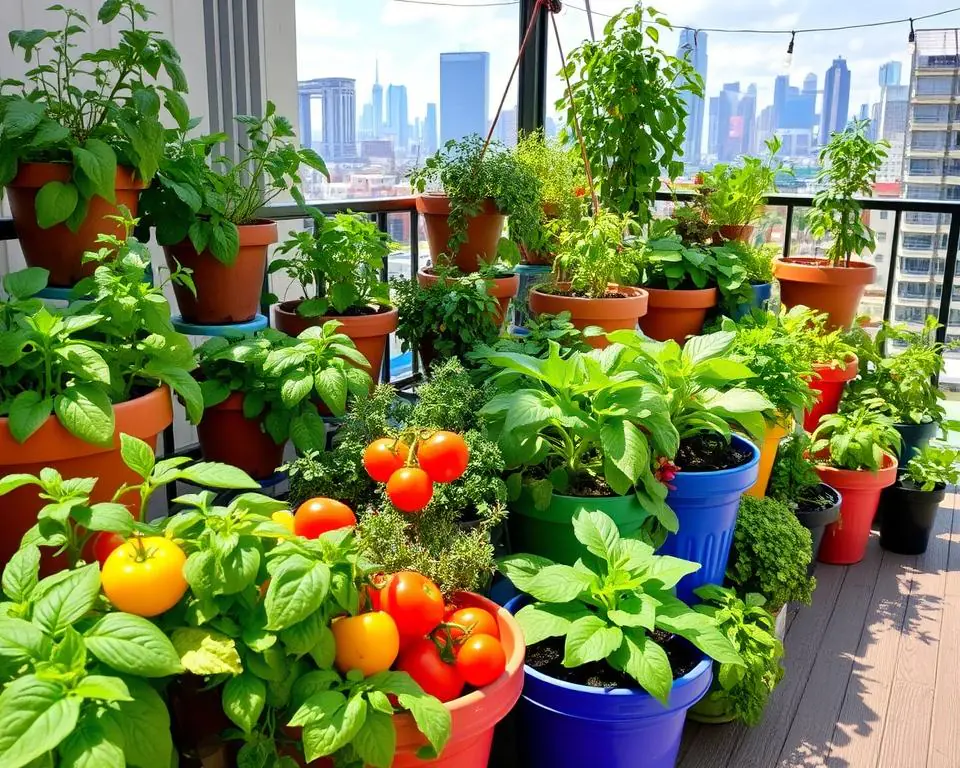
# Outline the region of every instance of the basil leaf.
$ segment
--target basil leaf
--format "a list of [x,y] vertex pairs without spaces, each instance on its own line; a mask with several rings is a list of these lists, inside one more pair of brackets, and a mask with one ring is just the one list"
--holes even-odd
[[110,725],[106,727],[92,717],[84,717],[73,732],[62,743],[59,750],[61,761],[59,765],[63,768],[127,768],[123,748],[111,736],[118,736],[122,739],[122,734],[110,721],[106,720]]
[[61,424],[72,434],[89,443],[106,446],[112,444],[115,428],[115,420],[113,408],[108,396],[103,389],[91,384],[77,384],[66,389],[59,395],[54,398],[54,409]]
[[18,550],[11,558],[3,571],[1,584],[4,593],[10,600],[20,603],[25,602],[29,599],[37,585],[40,560],[40,549],[34,545],[27,545]]
[[328,593],[331,580],[330,568],[326,564],[312,561],[300,555],[295,555],[286,559],[280,567],[273,572],[265,600],[265,608],[268,620],[267,629],[275,631],[286,629],[301,621],[320,608]]
[[[364,764],[374,768],[388,768],[392,765],[396,749],[396,731],[393,721],[392,716],[381,711],[368,711],[365,721],[351,743]],[[377,692],[373,691],[370,697]]]
[[123,432],[120,436],[121,450],[121,455],[126,465],[144,479],[149,477],[156,463],[154,452],[146,442]]
[[225,714],[246,734],[250,734],[258,721],[265,705],[266,699],[266,687],[263,681],[252,674],[246,672],[228,680],[223,689],[222,696],[222,703]]
[[69,626],[89,612],[95,604],[100,591],[100,573],[97,564],[91,564],[70,572],[60,581],[38,598],[34,607],[32,621],[52,637],[56,637],[63,633]]
[[170,768],[173,749],[168,709],[162,698],[151,686],[142,680],[126,677],[125,681],[132,697],[132,701],[120,701],[115,704],[117,711],[106,711],[105,718],[110,720],[113,726],[123,734],[123,751],[128,765],[140,768]]
[[623,632],[619,627],[611,626],[599,616],[588,615],[574,621],[568,630],[565,641],[563,665],[567,667],[576,667],[590,662],[604,660],[620,646],[623,640]]
[[194,628],[179,628],[172,633],[171,641],[179,656],[184,669],[198,675],[226,674],[237,675],[244,671],[234,640],[216,631]]
[[86,647],[103,663],[120,672],[143,677],[162,677],[182,672],[184,668],[180,660],[180,656],[172,643],[156,625],[144,618],[124,613],[112,613],[106,615],[85,634]]
[[10,682],[0,696],[0,764],[6,768],[20,768],[57,747],[73,730],[77,723],[81,705],[81,699],[67,697],[63,685],[39,679],[33,675],[28,675]]

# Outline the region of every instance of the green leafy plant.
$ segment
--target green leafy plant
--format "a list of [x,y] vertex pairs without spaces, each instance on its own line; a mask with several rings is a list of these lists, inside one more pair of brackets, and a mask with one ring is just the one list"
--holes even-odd
[[823,416],[812,436],[811,453],[831,466],[842,469],[878,471],[883,464],[884,455],[895,454],[902,442],[891,418],[869,407],[860,407],[849,411]]
[[[146,247],[128,235],[135,223],[125,215],[114,218],[128,230],[126,238],[99,235],[100,251],[86,254],[84,259],[98,262],[94,276],[76,287],[89,298],[71,303],[66,309],[53,309],[24,300],[46,286],[46,270],[32,269],[6,279],[3,285],[14,293],[0,302],[0,336],[0,414],[8,416],[13,439],[24,443],[52,413],[69,432],[90,443],[104,445],[114,440],[114,405],[165,383],[183,399],[190,421],[197,422],[202,414],[201,389],[189,373],[195,366],[194,353],[187,338],[173,329],[163,284],[154,285],[143,280],[151,260]],[[176,271],[167,279],[189,282],[189,276]]]
[[[97,19],[104,26],[120,20],[123,27],[112,31],[94,29],[80,12],[58,5],[48,9],[62,15],[62,25],[56,30],[37,29],[9,31],[11,49],[21,52],[26,62],[37,62],[26,74],[26,80],[6,79],[0,83],[0,188],[13,180],[23,162],[53,162],[70,164],[69,181],[49,181],[40,189],[36,201],[37,223],[44,229],[63,222],[75,232],[85,220],[91,199],[97,196],[114,203],[117,165],[134,168],[143,183],[149,182],[157,171],[164,149],[164,132],[160,111],[164,109],[183,131],[193,125],[183,95],[188,89],[177,51],[169,40],[144,25],[152,15],[144,3],[133,0],[108,0],[99,7]],[[114,39],[116,44],[91,51],[92,39]],[[162,71],[170,86],[156,83]]]
[[758,725],[770,695],[783,677],[784,671],[781,661],[784,651],[782,643],[776,636],[773,616],[764,607],[766,601],[762,594],[747,593],[742,600],[734,590],[712,585],[704,585],[695,592],[704,601],[692,608],[697,612],[710,617],[717,621],[720,632],[729,639],[742,658],[742,664],[723,663],[715,665],[715,680],[703,702],[718,705],[749,726]]
[[621,537],[614,522],[601,512],[582,510],[573,518],[574,532],[584,551],[575,566],[558,565],[540,557],[523,554],[508,556],[499,562],[502,571],[518,589],[530,595],[535,602],[520,609],[515,615],[529,647],[553,637],[564,637],[564,666],[569,668],[601,660],[632,678],[662,704],[667,702],[675,676],[663,645],[666,641],[664,634],[679,636],[722,664],[743,664],[732,643],[719,631],[716,619],[694,611],[673,595],[673,587],[685,576],[698,570],[699,564],[668,556],[656,556],[652,547],[636,538]]
[[189,239],[198,254],[208,250],[220,262],[232,266],[239,252],[239,226],[257,222],[259,210],[283,193],[289,193],[297,204],[305,206],[301,186],[300,167],[305,165],[328,177],[324,161],[313,149],[296,145],[293,127],[288,119],[276,114],[274,102],[268,101],[264,116],[240,115],[236,120],[244,126],[245,137],[238,147],[238,159],[234,160],[227,148],[228,135],[222,133],[187,139],[186,130],[180,130],[167,146],[155,184],[142,194],[140,203],[144,228],[154,227],[159,245],[174,245]]
[[923,448],[907,463],[904,476],[900,481],[910,485],[922,491],[929,492],[946,485],[960,483],[960,450],[947,445],[929,444]]
[[749,283],[755,285],[769,283],[773,281],[773,262],[780,252],[779,246],[773,243],[765,243],[759,246],[737,241],[728,241],[715,252],[731,256],[744,269]]
[[749,225],[756,219],[768,193],[775,190],[778,173],[791,172],[781,161],[774,161],[782,146],[782,139],[775,135],[765,141],[768,158],[744,156],[741,165],[719,163],[709,170],[703,172],[703,181],[700,189],[704,208],[710,220],[719,227]]
[[837,502],[837,498],[824,487],[810,458],[811,438],[798,424],[793,432],[780,442],[768,485],[767,495],[795,510],[823,509]]
[[860,204],[854,196],[872,194],[878,170],[887,155],[888,141],[873,141],[868,136],[869,120],[854,120],[843,131],[832,133],[819,155],[820,170],[816,181],[824,187],[814,196],[814,206],[809,215],[810,231],[815,238],[832,238],[826,252],[829,262],[834,266],[849,266],[852,256],[875,248],[874,234],[862,217]]
[[[797,358],[806,361],[810,364],[838,368],[844,367],[856,353],[856,349],[848,337],[848,333],[840,329],[828,331],[826,325],[828,317],[825,313],[818,313],[802,305],[798,305],[788,309],[781,307],[777,313],[776,323],[791,339]],[[760,325],[754,312],[753,317],[745,322]]]
[[469,352],[479,344],[492,344],[498,336],[498,328],[494,318],[498,301],[488,293],[488,279],[479,273],[452,278],[452,273],[442,269],[437,272],[441,279],[427,287],[419,286],[417,281],[397,278],[391,281],[392,294],[399,314],[397,337],[402,341],[402,350],[417,349],[424,342],[431,342],[440,360],[455,357],[464,360]]
[[575,295],[582,295],[592,298],[602,298],[607,295],[609,284],[630,283],[635,282],[636,266],[631,250],[623,242],[624,235],[631,223],[630,215],[620,215],[606,211],[599,211],[592,217],[584,217],[571,229],[561,232],[553,264],[553,283],[570,282],[569,290]]
[[[448,217],[450,236],[448,243],[449,254],[455,254],[467,238],[467,223],[469,218],[480,213],[488,198],[493,201],[498,211],[509,216],[511,237],[518,243],[534,243],[538,233],[542,212],[542,183],[528,165],[521,164],[514,153],[497,142],[493,142],[484,150],[484,141],[475,133],[458,141],[449,141],[420,167],[410,173],[410,183],[414,191],[420,193],[439,190],[449,198],[450,210]],[[441,254],[434,254],[435,263],[442,263]],[[488,259],[493,259],[494,254],[487,254]]]
[[810,532],[802,525],[791,509],[784,504],[771,498],[758,498],[742,496],[734,534],[733,551],[725,578],[737,589],[739,594],[758,593],[765,597],[771,613],[776,613],[789,602],[798,602],[809,605],[817,582],[806,573],[813,556]]
[[681,159],[686,111],[685,94],[703,95],[703,82],[689,61],[667,55],[658,45],[660,32],[672,29],[666,18],[652,7],[643,7],[640,3],[615,15],[607,22],[600,40],[584,42],[569,54],[564,74],[570,81],[570,89],[556,105],[567,112],[567,125],[579,121],[591,168],[598,178],[600,199],[604,206],[620,213],[633,213],[641,224],[648,223],[663,172],[670,178],[676,178],[684,169]]
[[381,271],[394,243],[368,218],[348,213],[328,217],[318,212],[313,212],[314,228],[292,233],[275,251],[279,257],[272,260],[268,269],[270,274],[283,269],[300,287],[302,299],[296,306],[297,314],[306,317],[363,312],[390,304],[389,284],[381,280]]
[[717,235],[717,226],[709,221],[698,204],[675,204],[672,219],[673,230],[680,238],[684,245],[705,245],[713,242]]

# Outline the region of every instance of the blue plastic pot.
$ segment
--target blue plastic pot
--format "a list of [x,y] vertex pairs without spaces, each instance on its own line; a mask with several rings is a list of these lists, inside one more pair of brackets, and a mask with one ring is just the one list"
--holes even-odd
[[[712,662],[705,658],[688,674],[674,681],[668,706],[663,705],[641,689],[603,689],[562,682],[525,666],[518,735],[522,764],[526,768],[673,768],[676,764],[686,712],[708,692],[712,679]],[[530,598],[523,596],[510,601],[506,607],[512,612],[519,610]]]
[[737,321],[755,309],[765,308],[771,297],[772,291],[772,283],[762,283],[760,284],[751,284],[753,295],[751,301],[739,305],[732,311],[732,318]]
[[693,561],[701,564],[700,570],[683,578],[677,585],[677,598],[689,603],[697,601],[693,591],[704,583],[722,584],[727,566],[741,495],[757,481],[760,453],[757,447],[740,436],[733,435],[734,443],[753,452],[748,463],[732,469],[708,472],[678,472],[672,482],[674,489],[669,492],[666,501],[679,518],[679,532],[669,535],[659,553]]

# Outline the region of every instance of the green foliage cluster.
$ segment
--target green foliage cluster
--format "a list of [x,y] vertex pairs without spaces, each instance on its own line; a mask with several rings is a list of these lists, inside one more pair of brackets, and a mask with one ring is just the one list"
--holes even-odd
[[[449,141],[410,175],[411,186],[416,192],[441,191],[450,199],[448,222],[451,232],[446,256],[456,253],[467,238],[467,223],[469,218],[481,212],[486,201],[491,199],[499,212],[508,216],[511,236],[518,244],[536,243],[541,225],[543,196],[541,181],[529,165],[521,163],[515,153],[498,142],[491,142],[484,153],[484,140],[475,133],[458,141]],[[443,263],[442,254],[434,254],[435,263]],[[493,261],[495,254],[487,254],[488,260]]]
[[[134,223],[128,213],[115,219],[126,228],[127,236],[99,235],[100,251],[86,254],[84,259],[98,263],[93,276],[77,285],[77,291],[88,297],[61,309],[50,308],[33,296],[46,286],[48,271],[33,267],[3,276],[3,287],[7,296],[0,303],[0,415],[9,417],[10,434],[19,442],[25,442],[52,413],[71,434],[96,445],[109,445],[114,439],[114,404],[125,402],[165,383],[185,402],[189,419],[196,423],[202,415],[202,398],[199,387],[189,373],[196,365],[189,339],[173,329],[163,284],[155,285],[144,280],[151,262],[147,248],[129,235]],[[191,284],[188,276],[175,271],[169,279]]]
[[757,725],[760,721],[768,699],[784,675],[784,671],[781,661],[784,652],[783,643],[776,637],[774,617],[764,607],[767,601],[761,594],[749,593],[742,600],[734,590],[712,585],[704,585],[696,590],[697,595],[704,601],[693,607],[696,612],[712,617],[717,623],[720,631],[736,648],[742,659],[742,664],[715,664],[715,680],[703,702],[722,705],[724,709],[749,726]]
[[843,367],[856,353],[856,348],[850,341],[846,332],[841,329],[828,331],[826,324],[828,317],[825,313],[819,313],[799,304],[789,309],[781,308],[778,314],[778,322],[793,341],[798,358],[808,361],[810,365],[818,365],[839,368]]
[[682,156],[687,93],[702,96],[703,82],[690,62],[666,54],[658,44],[661,32],[672,28],[660,11],[638,4],[613,16],[606,24],[600,39],[583,43],[569,54],[564,74],[571,86],[556,106],[566,111],[568,126],[579,120],[590,166],[598,181],[600,199],[603,206],[622,214],[633,213],[641,224],[647,224],[663,174],[674,179],[683,171]]
[[775,614],[787,602],[798,602],[809,605],[817,581],[808,575],[807,568],[813,557],[810,532],[803,526],[790,508],[775,499],[742,496],[734,536],[733,551],[725,578],[742,594],[758,593],[766,599],[770,612]]
[[570,291],[592,298],[603,298],[607,293],[609,284],[633,284],[636,280],[636,264],[630,248],[623,243],[624,234],[631,225],[632,219],[629,214],[621,215],[604,210],[595,213],[593,217],[584,217],[570,228],[561,230],[553,264],[553,279],[555,283],[570,282]]
[[819,478],[809,457],[812,441],[809,435],[798,425],[794,431],[780,442],[768,485],[767,495],[772,498],[794,509],[802,505],[812,507],[825,502],[826,498]]
[[895,428],[891,418],[870,407],[862,406],[848,411],[823,416],[812,436],[811,452],[831,466],[841,469],[878,471],[882,467],[885,454],[898,454],[903,439]]
[[773,261],[780,253],[780,247],[774,243],[765,243],[760,246],[733,240],[723,244],[722,251],[732,255],[740,266],[745,270],[748,281],[752,284],[761,284],[773,282]]
[[329,217],[313,210],[313,228],[292,233],[278,247],[268,269],[270,274],[283,269],[300,287],[303,299],[296,307],[297,314],[306,317],[316,317],[328,314],[343,314],[351,310],[385,306],[390,304],[389,284],[381,279],[381,272],[394,244],[386,233],[381,232],[368,217],[346,213]]
[[916,488],[924,492],[932,491],[943,486],[960,482],[960,450],[947,445],[929,444],[920,450],[906,465],[905,476],[901,481],[906,480]]
[[[97,21],[104,26],[120,20],[119,28],[102,31],[91,26],[83,14],[57,4],[48,10],[60,12],[63,24],[57,29],[10,30],[8,37],[12,50],[21,52],[27,64],[37,60],[22,81],[8,78],[0,82],[0,188],[14,179],[22,162],[56,162],[70,165],[70,180],[47,182],[38,193],[36,203],[37,223],[45,229],[63,222],[75,232],[85,219],[91,199],[96,196],[114,202],[117,165],[134,169],[142,182],[148,183],[156,174],[164,152],[165,134],[160,112],[164,109],[182,131],[192,126],[185,100],[187,85],[177,52],[171,42],[145,25],[153,14],[139,0],[105,0],[98,10]],[[92,50],[92,39],[113,39],[116,44]],[[162,72],[170,86],[157,84]]]
[[621,537],[614,522],[601,512],[582,510],[573,519],[574,532],[584,551],[575,566],[558,565],[540,557],[524,554],[510,555],[499,562],[500,570],[520,589],[536,601],[520,609],[516,615],[528,647],[553,637],[564,637],[564,667],[575,667],[599,660],[631,677],[648,693],[666,706],[675,677],[667,654],[653,633],[657,631],[679,636],[721,664],[742,665],[743,661],[714,618],[693,610],[674,596],[673,589],[681,578],[698,570],[699,564],[668,556],[656,556],[653,547],[635,538]]
[[777,175],[788,170],[781,161],[775,162],[775,158],[782,147],[782,140],[776,135],[766,140],[767,158],[744,156],[741,165],[717,164],[710,170],[704,171],[701,193],[704,208],[711,222],[719,227],[748,225],[756,219],[767,194],[776,190]]

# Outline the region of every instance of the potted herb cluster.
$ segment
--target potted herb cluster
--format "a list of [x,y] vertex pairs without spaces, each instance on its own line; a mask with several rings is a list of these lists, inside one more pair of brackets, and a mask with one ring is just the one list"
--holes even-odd
[[[100,31],[79,12],[59,6],[51,7],[64,18],[58,29],[10,30],[10,47],[29,63],[35,62],[23,81],[7,78],[0,85],[0,186],[5,186],[26,265],[48,269],[50,286],[71,286],[94,271],[95,263],[82,260],[85,252],[97,249],[97,235],[124,236],[124,227],[116,218],[122,207],[136,217],[140,192],[155,176],[164,151],[164,129],[160,112],[165,112],[184,131],[191,123],[183,95],[188,87],[173,43],[148,27],[152,13],[136,0],[109,0],[100,6],[96,22],[118,28]],[[112,39],[115,44],[92,50],[92,39]],[[158,82],[161,71],[168,86]]]
[[739,319],[756,309],[766,310],[771,299],[773,283],[773,262],[779,252],[779,247],[771,243],[755,245],[734,240],[723,244],[721,251],[745,271],[751,295],[748,300],[744,301],[743,291],[738,291],[738,295],[724,297],[722,309],[734,319]]
[[520,712],[525,764],[534,768],[572,768],[592,762],[604,766],[642,765],[646,768],[672,768],[676,763],[686,711],[710,689],[712,660],[735,665],[744,663],[714,617],[693,610],[674,596],[671,590],[682,577],[698,570],[697,563],[654,554],[653,548],[637,538],[620,536],[615,522],[601,512],[583,510],[572,520],[580,548],[576,566],[557,564],[532,555],[513,555],[501,560],[501,569],[525,594],[507,605],[516,615],[528,647],[526,673]]
[[960,482],[960,450],[946,445],[928,444],[918,451],[898,474],[897,482],[883,490],[879,507],[880,529],[880,544],[885,550],[906,555],[919,555],[926,551],[939,507],[944,499],[947,485]]
[[324,160],[312,149],[296,146],[292,124],[284,117],[276,114],[274,103],[268,102],[263,116],[238,116],[237,121],[245,128],[235,156],[225,133],[190,138],[181,130],[167,146],[156,184],[142,195],[143,226],[154,228],[157,242],[163,247],[168,266],[190,269],[196,288],[195,292],[174,288],[180,311],[185,322],[200,325],[238,324],[252,320],[257,315],[267,263],[267,248],[278,240],[276,222],[260,219],[260,209],[285,192],[302,206],[300,167],[305,165],[327,176]]
[[333,319],[341,324],[340,332],[349,337],[369,363],[374,382],[378,381],[390,334],[398,328],[398,310],[391,306],[389,284],[380,278],[393,244],[389,237],[367,218],[347,213],[329,217],[313,211],[313,228],[293,233],[275,250],[278,256],[271,261],[267,272],[272,273],[282,270],[299,285],[303,298],[278,302],[273,308],[274,323],[278,329],[295,337],[309,327]]
[[817,193],[809,218],[812,234],[818,238],[830,238],[825,258],[787,257],[776,260],[774,273],[780,285],[781,300],[789,307],[804,305],[826,313],[830,328],[849,328],[853,323],[863,292],[876,279],[876,266],[854,258],[875,247],[875,236],[863,219],[857,195],[871,195],[878,170],[886,156],[889,145],[886,141],[873,141],[868,136],[869,120],[853,121],[844,131],[833,133],[821,151],[819,161],[821,168],[816,181],[824,187]]

